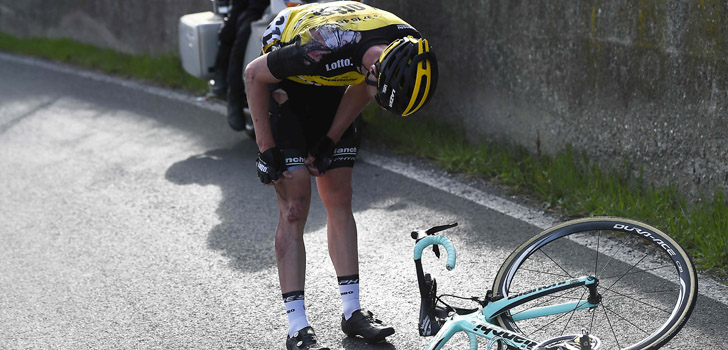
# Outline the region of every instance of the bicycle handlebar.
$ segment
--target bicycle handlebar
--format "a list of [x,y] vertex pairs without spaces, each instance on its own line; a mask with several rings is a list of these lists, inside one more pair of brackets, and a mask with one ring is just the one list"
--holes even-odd
[[452,270],[455,268],[456,260],[456,252],[454,247],[450,241],[446,237],[442,236],[428,236],[419,240],[416,244],[414,250],[414,259],[417,260],[421,259],[422,253],[425,248],[430,245],[440,244],[445,248],[447,252],[446,270]]

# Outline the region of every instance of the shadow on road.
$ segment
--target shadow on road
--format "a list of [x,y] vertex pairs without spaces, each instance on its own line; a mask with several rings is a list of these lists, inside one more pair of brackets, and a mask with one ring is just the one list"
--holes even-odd
[[[222,198],[219,203],[216,212],[220,222],[208,234],[208,247],[219,252],[230,260],[230,266],[236,269],[247,271],[259,271],[275,265],[273,250],[273,243],[275,228],[275,220],[271,220],[271,216],[275,214],[275,199],[271,188],[259,185],[252,162],[256,150],[254,141],[247,139],[228,149],[217,149],[193,156],[172,165],[165,174],[166,179],[176,184],[185,185],[216,186],[220,188]],[[189,198],[193,201],[202,199]]]
[[389,350],[393,350],[397,348],[392,344],[387,342],[370,344],[366,342],[362,339],[358,338],[346,337],[342,342],[342,347],[345,349],[361,349],[365,348],[368,349]]

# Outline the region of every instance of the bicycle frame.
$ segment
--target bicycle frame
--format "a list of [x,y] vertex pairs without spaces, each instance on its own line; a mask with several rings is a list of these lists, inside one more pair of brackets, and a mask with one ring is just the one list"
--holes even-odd
[[[576,310],[597,307],[600,301],[600,297],[597,293],[596,288],[598,281],[594,276],[584,276],[579,278],[571,279],[545,286],[541,286],[525,292],[505,297],[488,298],[482,308],[474,312],[463,315],[456,313],[449,316],[428,346],[428,350],[439,350],[454,334],[465,331],[470,341],[470,350],[477,350],[477,336],[489,339],[488,350],[498,341],[499,349],[533,349],[539,342],[495,325],[495,320],[498,316],[514,307],[518,306],[530,301],[572,288],[587,287],[590,296],[585,300],[528,309],[511,316],[515,321],[569,312]],[[421,295],[425,295],[425,277],[421,262],[422,251],[429,245],[442,245],[446,249],[448,257],[446,265],[447,270],[454,270],[456,259],[455,248],[445,236],[431,236],[432,232],[427,231],[428,236],[413,237],[418,240],[415,246],[414,255]]]

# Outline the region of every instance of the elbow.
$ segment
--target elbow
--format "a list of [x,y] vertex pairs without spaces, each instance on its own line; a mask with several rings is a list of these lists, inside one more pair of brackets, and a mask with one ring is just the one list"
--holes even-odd
[[245,67],[243,78],[244,78],[244,82],[246,86],[250,86],[254,81],[257,75],[255,72],[255,68],[253,64],[253,62],[251,62]]
[[269,80],[275,81],[268,71],[266,56],[260,56],[248,64],[245,68],[243,76],[246,86],[265,84],[269,83]]
[[267,84],[275,83],[280,81],[271,74],[267,65],[266,55],[257,58],[247,65],[244,70],[243,77],[246,90],[247,91],[259,90],[265,88]]

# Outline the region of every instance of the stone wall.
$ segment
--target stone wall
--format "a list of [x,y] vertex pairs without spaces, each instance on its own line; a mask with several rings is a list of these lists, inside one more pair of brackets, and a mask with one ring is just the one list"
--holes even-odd
[[636,172],[642,166],[648,179],[658,184],[678,184],[681,190],[689,194],[710,193],[717,188],[728,189],[728,1],[667,1],[663,0],[555,1],[474,0],[462,1],[421,0],[414,6],[411,0],[373,0],[373,4],[396,13],[416,27],[435,45],[440,65],[440,81],[434,103],[422,112],[466,127],[470,135],[504,138],[528,147],[535,152],[553,153],[570,144],[597,160],[618,167],[628,161]]
[[177,51],[177,26],[179,17],[185,14],[212,10],[212,6],[209,0],[56,0],[52,1],[42,0],[0,0],[0,31],[21,37],[69,38],[94,45],[133,54],[157,54]]
[[[663,0],[576,0],[532,1],[502,0],[371,0],[372,4],[394,12],[420,30],[435,45],[441,72],[436,98],[420,113],[466,127],[472,138],[488,137],[508,140],[525,146],[535,152],[553,153],[571,144],[577,149],[586,151],[592,158],[615,167],[632,164],[633,169],[643,168],[648,179],[658,184],[678,184],[684,192],[695,195],[728,188],[728,2],[712,0],[690,1]],[[152,54],[177,51],[177,20],[183,14],[209,10],[211,6],[207,0],[92,0],[22,1],[0,0],[0,31],[18,36],[65,37],[129,53]]]

